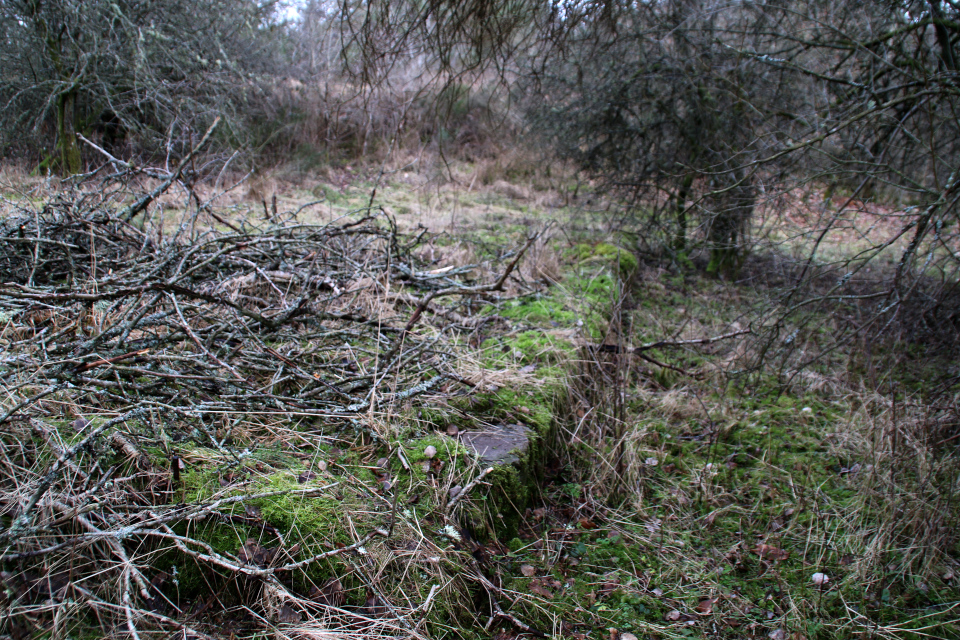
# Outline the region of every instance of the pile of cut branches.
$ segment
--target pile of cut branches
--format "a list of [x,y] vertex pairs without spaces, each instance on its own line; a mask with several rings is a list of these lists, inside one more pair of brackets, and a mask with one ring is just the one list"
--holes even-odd
[[[467,281],[471,267],[422,271],[412,253],[422,236],[404,236],[382,208],[365,209],[325,224],[300,224],[294,211],[271,221],[227,220],[186,186],[190,203],[174,227],[131,223],[130,206],[145,214],[164,189],[133,196],[114,180],[82,185],[36,205],[6,202],[13,213],[0,223],[0,380],[5,394],[0,402],[0,583],[0,614],[15,637],[29,635],[79,617],[99,625],[102,632],[132,636],[177,630],[185,637],[206,635],[164,591],[172,578],[150,566],[159,553],[173,551],[218,571],[258,581],[270,624],[297,619],[313,606],[308,622],[368,637],[422,634],[405,613],[374,593],[365,610],[345,612],[332,586],[310,602],[292,593],[288,576],[331,556],[357,554],[375,537],[386,537],[397,513],[363,521],[366,531],[349,527],[352,543],[306,549],[288,545],[271,548],[250,542],[233,555],[189,535],[190,523],[213,519],[257,524],[257,500],[279,495],[343,497],[330,476],[300,478],[301,488],[233,490],[244,474],[227,474],[223,491],[185,495],[183,478],[199,463],[184,453],[191,442],[216,456],[223,468],[239,469],[250,454],[237,431],[286,429],[307,446],[335,436],[382,443],[390,439],[373,415],[409,404],[419,395],[470,386],[453,362],[449,336],[482,320],[439,302],[500,292],[527,246],[509,256],[499,276],[486,284]],[[209,213],[220,230],[199,223]]]

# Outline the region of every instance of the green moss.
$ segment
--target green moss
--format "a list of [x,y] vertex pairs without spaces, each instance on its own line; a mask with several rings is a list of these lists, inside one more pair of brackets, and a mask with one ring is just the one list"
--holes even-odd
[[470,456],[469,452],[459,440],[446,436],[433,434],[409,440],[404,443],[404,451],[408,461],[412,464],[422,462],[429,459],[425,453],[426,449],[432,445],[437,451],[433,459],[445,462],[469,460]]
[[552,367],[565,366],[569,363],[569,359],[576,353],[576,347],[568,340],[556,337],[542,331],[531,330],[504,337],[493,337],[484,342],[482,346],[486,355],[486,364],[493,367],[516,363],[524,365],[535,364],[544,364]]
[[344,526],[348,515],[355,517],[357,512],[361,510],[361,503],[352,500],[350,492],[342,491],[337,495],[331,491],[331,495],[304,497],[302,492],[309,484],[300,484],[295,474],[291,472],[283,472],[270,475],[265,481],[258,483],[256,492],[279,491],[286,492],[277,495],[255,499],[250,502],[259,509],[262,519],[282,532],[293,533],[301,541],[311,547],[320,546],[328,548],[337,543],[350,544],[351,540]]
[[626,279],[633,275],[639,268],[639,261],[633,253],[621,247],[605,242],[601,242],[594,245],[586,244],[575,245],[574,253],[580,262],[606,262],[617,266],[617,272],[622,278]]
[[578,317],[576,311],[570,309],[565,301],[556,296],[536,296],[531,299],[515,301],[500,311],[500,315],[512,319],[523,320],[528,322],[549,325],[553,324],[567,326],[572,326],[576,324]]

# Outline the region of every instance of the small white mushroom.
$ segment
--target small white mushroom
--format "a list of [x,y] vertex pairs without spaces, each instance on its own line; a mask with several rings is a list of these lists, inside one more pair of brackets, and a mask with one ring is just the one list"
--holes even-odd
[[435,457],[437,453],[436,447],[432,445],[425,447],[424,453],[425,457],[431,459]]
[[817,572],[812,575],[812,581],[815,585],[822,586],[826,585],[829,581],[829,577],[825,573]]

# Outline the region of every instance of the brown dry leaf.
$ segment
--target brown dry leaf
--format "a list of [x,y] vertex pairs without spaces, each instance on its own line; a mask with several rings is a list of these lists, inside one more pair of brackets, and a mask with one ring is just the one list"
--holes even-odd
[[301,614],[287,605],[283,605],[277,613],[277,619],[279,623],[294,624],[301,622]]
[[364,605],[360,610],[364,615],[373,616],[379,616],[388,613],[388,609],[379,599],[376,595],[368,591],[367,597]]
[[728,627],[735,628],[739,627],[742,623],[736,619],[727,617],[729,618],[723,618],[723,621]]
[[578,523],[582,529],[591,530],[597,528],[597,525],[591,520],[585,517],[579,519]]
[[269,566],[272,562],[278,550],[276,547],[267,548],[262,546],[255,539],[247,539],[245,543],[239,551],[237,556],[243,563],[265,567]]
[[756,554],[765,559],[775,561],[779,561],[787,559],[790,555],[790,553],[774,546],[765,544],[759,544],[753,550]]
[[536,570],[533,566],[528,564],[523,564],[520,569],[522,574],[526,577],[532,577],[536,574]]
[[618,581],[615,580],[602,583],[598,590],[598,594],[601,599],[607,597],[615,591],[620,585]]
[[530,592],[547,599],[554,599],[554,594],[549,589],[545,588],[539,579],[533,579],[528,586]]
[[713,607],[720,598],[708,598],[700,601],[696,608],[697,613],[704,615],[710,615],[713,611]]
[[665,619],[669,621],[678,621],[682,615],[680,611],[674,609],[665,614]]
[[332,579],[319,588],[312,586],[309,593],[309,597],[316,602],[327,606],[336,607],[340,607],[344,604],[345,598],[344,591],[342,585],[338,579]]

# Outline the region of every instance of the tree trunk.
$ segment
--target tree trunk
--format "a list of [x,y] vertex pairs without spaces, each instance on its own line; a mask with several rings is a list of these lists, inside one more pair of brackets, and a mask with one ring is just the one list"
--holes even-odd
[[82,172],[82,160],[76,137],[76,125],[75,118],[76,94],[73,90],[59,95],[57,102],[57,128],[58,132],[57,147],[59,158],[60,171],[67,176]]
[[709,229],[708,236],[710,247],[710,259],[706,271],[712,275],[732,277],[738,272],[743,260],[745,250],[744,239],[755,204],[755,195],[751,185],[742,182],[729,192],[728,196],[722,199]]
[[674,242],[674,248],[681,253],[685,251],[687,242],[688,218],[686,208],[686,202],[693,180],[693,174],[689,174],[684,177],[676,194],[675,209],[675,214],[678,227]]

